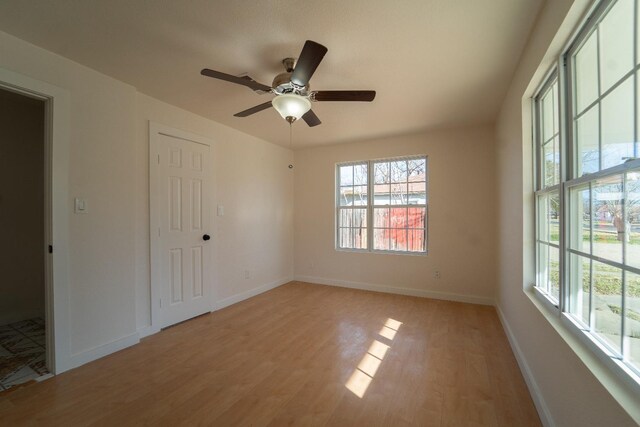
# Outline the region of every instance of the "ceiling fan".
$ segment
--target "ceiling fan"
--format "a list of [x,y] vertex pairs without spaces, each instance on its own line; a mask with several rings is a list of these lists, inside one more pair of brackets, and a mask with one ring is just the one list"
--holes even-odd
[[206,68],[201,71],[202,75],[249,87],[259,94],[271,93],[277,95],[271,100],[235,114],[236,117],[246,117],[269,108],[273,106],[284,119],[291,124],[301,118],[311,127],[321,124],[320,120],[311,109],[311,102],[338,101],[359,101],[372,102],[377,92],[369,90],[310,91],[309,81],[326,53],[328,49],[322,45],[307,39],[298,59],[292,58],[285,58],[282,62],[286,71],[276,76],[271,86],[264,85],[247,76],[239,77]]

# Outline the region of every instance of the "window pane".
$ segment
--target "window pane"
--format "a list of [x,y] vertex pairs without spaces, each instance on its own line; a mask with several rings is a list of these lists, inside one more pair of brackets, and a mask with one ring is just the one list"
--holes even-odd
[[412,208],[408,208],[407,219],[407,228],[426,228],[426,208],[416,208],[410,207]]
[[597,43],[597,33],[595,30],[589,37],[580,49],[575,56],[575,75],[576,113],[580,113],[590,104],[595,101],[598,95]]
[[367,249],[367,233],[365,228],[358,228],[352,230],[354,237],[354,249]]
[[557,300],[559,299],[559,281],[560,277],[559,268],[559,248],[549,247],[549,291],[552,296]]
[[556,136],[553,140],[553,174],[554,178],[553,181],[553,185],[556,185],[560,183],[560,144],[559,137]]
[[426,182],[412,182],[410,181],[408,185],[408,204],[426,204]]
[[543,165],[544,187],[555,185],[554,184],[554,176],[555,164],[554,153],[553,140],[543,146]]
[[630,77],[602,100],[602,167],[605,169],[623,163],[625,159],[634,155],[634,91],[633,77]]
[[352,223],[352,218],[353,218],[351,209],[341,209],[339,210],[338,221],[338,227],[350,227]]
[[537,245],[538,253],[537,260],[538,264],[537,271],[537,286],[544,291],[548,291],[549,275],[549,247],[547,244],[539,243]]
[[590,321],[589,307],[591,272],[591,261],[587,258],[573,254],[570,254],[568,267],[569,271],[570,312],[588,326]]
[[549,226],[548,219],[549,205],[547,195],[538,196],[538,200],[537,209],[538,209],[537,216],[538,221],[537,238],[542,241],[549,242]]
[[373,246],[375,250],[389,250],[389,229],[374,229],[374,239]]
[[348,185],[352,185],[353,183],[353,167],[352,165],[348,165],[346,166],[340,166],[339,172],[340,178],[340,185],[343,186]]
[[620,352],[621,347],[622,291],[622,277],[621,270],[616,268],[593,260],[594,278],[594,319],[595,321],[594,330],[612,346],[616,351]]
[[351,226],[358,228],[366,228],[367,226],[367,209],[353,209],[353,225]]
[[554,134],[554,112],[555,114],[554,103],[553,90],[548,90],[544,97],[541,99],[542,105],[542,141],[546,142],[550,140]]
[[408,235],[407,250],[414,252],[424,252],[426,248],[425,229],[408,229]]
[[626,175],[626,190],[627,194],[626,201],[626,236],[625,236],[627,245],[626,262],[627,264],[640,269],[640,172],[631,172]]
[[374,205],[387,205],[391,204],[391,191],[390,184],[376,184],[374,187]]
[[633,67],[633,46],[634,4],[633,0],[618,0],[601,22],[599,27],[600,41],[600,58],[601,92],[605,92]]
[[353,229],[349,228],[340,228],[339,231],[339,247],[342,248],[352,248],[353,246],[353,240],[351,230]]
[[569,247],[586,253],[590,253],[590,244],[591,234],[590,227],[591,203],[589,185],[579,187],[570,189],[569,204],[569,211],[570,215],[569,220]]
[[640,275],[626,272],[626,311],[625,315],[626,329],[626,333],[628,345],[627,351],[627,358],[636,368],[640,368]]
[[389,162],[383,162],[381,163],[374,163],[374,184],[390,183],[390,179]]
[[366,228],[339,228],[339,247],[346,249],[367,249],[367,235]]
[[344,206],[353,206],[354,200],[355,199],[354,188],[351,186],[347,187],[341,187],[340,190],[340,198],[341,202],[340,204]]
[[595,256],[622,263],[622,242],[624,234],[624,221],[622,217],[622,176],[618,175],[605,179],[599,180],[593,184],[593,251]]
[[390,211],[390,228],[405,228],[407,223],[407,208],[391,208]]
[[402,183],[391,183],[391,204],[398,205],[402,204],[403,205],[408,204],[407,184],[406,181]]
[[596,105],[577,120],[577,126],[576,124],[578,153],[577,164],[577,177],[581,176],[586,173],[592,173],[599,170],[599,128],[598,121],[599,107]]
[[367,186],[354,186],[353,189],[353,196],[352,205],[359,206],[366,206],[367,204]]
[[409,177],[415,177],[419,178],[418,180],[425,181],[426,173],[426,163],[425,159],[416,159],[408,161],[408,173]]
[[367,165],[365,164],[360,164],[358,165],[354,165],[354,184],[357,185],[367,185],[368,180],[367,169]]
[[391,182],[399,183],[403,183],[407,181],[407,161],[403,160],[401,161],[395,161],[390,163],[390,174],[391,172],[390,178]]
[[393,250],[403,251],[407,250],[407,229],[389,229],[390,237],[390,249]]
[[547,213],[549,228],[549,241],[552,243],[559,244],[559,236],[560,232],[559,227],[559,220],[560,222],[559,212],[560,204],[559,193],[550,193],[548,196],[549,200],[548,205],[548,209]]
[[389,228],[389,208],[374,208],[374,227]]

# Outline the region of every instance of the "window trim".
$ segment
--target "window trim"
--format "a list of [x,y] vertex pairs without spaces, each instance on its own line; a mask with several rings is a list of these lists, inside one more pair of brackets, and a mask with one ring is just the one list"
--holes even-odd
[[[429,156],[425,154],[403,156],[388,157],[365,160],[339,162],[335,164],[334,187],[335,194],[334,229],[334,250],[341,252],[411,256],[427,257],[429,250]],[[405,207],[424,207],[425,211],[425,251],[416,251],[382,250],[373,248],[374,227],[373,226],[373,209],[377,206],[373,203],[374,191],[374,169],[373,165],[378,162],[389,162],[407,160],[425,160],[425,188],[426,200],[425,204],[388,205],[400,208]],[[367,248],[341,248],[339,245],[339,231],[340,233],[339,221],[340,209],[355,207],[342,207],[339,205],[340,195],[340,167],[367,164]]]

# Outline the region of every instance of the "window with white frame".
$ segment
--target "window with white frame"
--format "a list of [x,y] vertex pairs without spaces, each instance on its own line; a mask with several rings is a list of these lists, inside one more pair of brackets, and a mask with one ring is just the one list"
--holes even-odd
[[640,376],[640,158],[639,129],[640,119],[640,29],[636,18],[640,5],[640,0],[607,0],[600,3],[572,43],[558,61],[563,65],[546,80],[535,97],[536,171],[536,242],[537,288],[569,319],[572,326],[580,330],[594,343],[594,347],[638,380]]
[[427,253],[427,161],[426,156],[409,157],[344,163],[336,165],[336,248],[344,250],[403,253]]

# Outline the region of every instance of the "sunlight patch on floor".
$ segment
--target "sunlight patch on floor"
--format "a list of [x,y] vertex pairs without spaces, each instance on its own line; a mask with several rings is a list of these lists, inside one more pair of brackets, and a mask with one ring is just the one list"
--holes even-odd
[[[384,344],[378,340],[374,340],[366,353],[363,357],[351,376],[345,385],[350,391],[360,398],[364,396],[368,388],[379,368],[390,347],[389,345]],[[383,337],[393,341],[397,332],[402,323],[394,319],[388,318],[381,330],[379,334]]]

